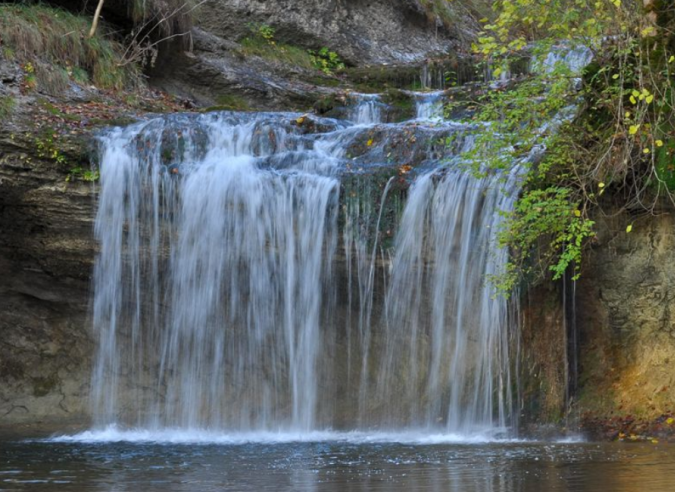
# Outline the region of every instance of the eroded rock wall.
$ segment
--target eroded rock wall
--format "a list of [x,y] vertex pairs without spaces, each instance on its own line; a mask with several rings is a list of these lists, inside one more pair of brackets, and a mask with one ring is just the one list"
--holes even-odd
[[423,60],[429,53],[448,50],[460,36],[460,28],[469,25],[458,18],[457,27],[452,31],[439,22],[432,21],[418,0],[328,0],[324,1],[306,0],[278,0],[270,1],[248,0],[210,0],[202,6],[199,15],[199,24],[201,28],[223,39],[238,40],[250,34],[250,25],[258,23],[274,27],[278,40],[291,44],[314,49],[326,47],[339,53],[343,59],[354,65]]
[[93,234],[94,203],[91,183],[66,183],[66,169],[36,155],[35,142],[19,140],[7,126],[0,136],[0,425],[69,423],[82,424],[87,422],[87,404],[91,360],[94,349],[87,321],[90,275],[95,253]]
[[[666,204],[655,216],[648,215],[634,216],[626,212],[615,215],[596,218],[598,237],[586,261],[583,275],[577,286],[577,318],[580,358],[579,404],[581,411],[604,417],[615,415],[632,415],[639,418],[653,418],[675,409],[675,241],[675,211]],[[626,233],[628,224],[633,224],[632,232]]]

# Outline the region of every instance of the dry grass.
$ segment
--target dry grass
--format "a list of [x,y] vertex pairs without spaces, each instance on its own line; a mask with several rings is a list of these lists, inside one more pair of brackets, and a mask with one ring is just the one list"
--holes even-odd
[[136,85],[140,79],[138,69],[133,66],[120,67],[119,63],[123,48],[108,36],[104,27],[91,39],[85,37],[92,21],[89,17],[77,16],[63,10],[39,5],[5,4],[0,6],[0,45],[3,57],[16,60],[24,66],[28,86],[49,93],[57,93],[63,90],[71,80],[90,83],[104,89],[119,89]]

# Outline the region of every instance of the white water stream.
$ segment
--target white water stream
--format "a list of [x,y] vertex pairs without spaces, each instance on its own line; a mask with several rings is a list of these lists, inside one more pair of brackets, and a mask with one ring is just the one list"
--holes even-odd
[[[117,424],[151,433],[273,433],[308,435],[331,428],[456,436],[496,436],[512,425],[514,400],[511,350],[518,335],[507,300],[493,297],[485,278],[503,268],[506,253],[495,248],[493,239],[501,221],[500,210],[510,210],[518,192],[517,175],[476,179],[448,161],[472,144],[467,127],[455,122],[443,123],[440,96],[421,95],[417,122],[380,125],[379,100],[370,96],[355,108],[354,125],[333,120],[318,120],[316,132],[295,123],[299,114],[216,114],[166,117],[109,132],[101,138],[101,189],[95,230],[101,246],[95,272],[93,322],[99,340],[92,386],[97,429]],[[410,148],[424,157],[402,209],[385,208],[402,194],[394,143],[415,132]],[[434,143],[452,133],[454,144],[440,151]],[[390,169],[380,186],[373,179],[373,169]],[[345,189],[347,178],[357,181],[356,188]],[[385,246],[386,233],[394,239]]]

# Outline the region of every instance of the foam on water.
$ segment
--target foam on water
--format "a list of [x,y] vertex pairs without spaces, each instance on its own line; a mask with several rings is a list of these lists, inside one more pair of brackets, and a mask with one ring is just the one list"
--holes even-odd
[[269,444],[331,442],[355,444],[381,444],[392,443],[416,445],[463,444],[476,444],[526,442],[522,440],[500,438],[494,429],[487,429],[483,432],[469,435],[452,433],[440,433],[427,429],[404,431],[382,431],[374,432],[356,431],[344,432],[328,430],[318,430],[306,432],[269,431],[253,432],[226,432],[203,429],[168,428],[160,429],[123,429],[113,425],[99,430],[90,430],[74,435],[58,435],[42,441],[53,443],[74,443],[91,444],[124,442],[141,444],[150,443],[164,444],[213,445]]

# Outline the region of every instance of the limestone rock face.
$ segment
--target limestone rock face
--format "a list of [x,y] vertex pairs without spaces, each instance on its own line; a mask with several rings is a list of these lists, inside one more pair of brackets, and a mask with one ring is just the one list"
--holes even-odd
[[430,21],[418,0],[329,0],[325,1],[305,0],[211,0],[201,7],[199,22],[201,28],[223,39],[238,40],[249,34],[251,24],[264,24],[273,27],[279,40],[291,44],[316,49],[324,46],[338,53],[344,59],[353,65],[422,60],[428,53],[447,50],[460,35]]
[[244,38],[251,37],[261,25],[274,29],[274,41],[301,50],[326,48],[337,53],[348,65],[359,67],[374,64],[419,64],[432,54],[454,52],[477,30],[468,16],[458,14],[456,27],[449,28],[430,18],[417,0],[333,0],[325,1],[303,0],[210,0],[200,5],[196,13],[196,25],[189,36],[193,47],[189,53],[180,54],[171,50],[163,50],[152,74],[154,85],[193,100],[199,105],[214,106],[244,104],[230,109],[286,110],[306,110],[321,96],[335,90],[330,88],[336,80],[322,81],[319,69],[299,67],[273,59],[247,54],[241,43]]
[[94,203],[92,185],[83,183],[70,184],[65,181],[67,173],[53,162],[39,158],[36,154],[34,143],[13,138],[9,131],[3,131],[0,140],[0,425],[16,424],[85,423],[91,359],[94,349],[87,321],[90,276],[95,254],[93,235]]

